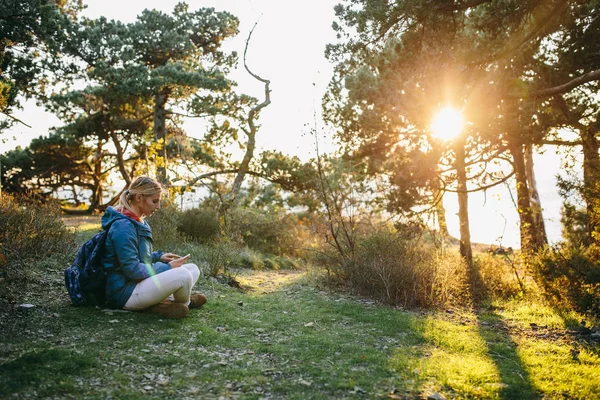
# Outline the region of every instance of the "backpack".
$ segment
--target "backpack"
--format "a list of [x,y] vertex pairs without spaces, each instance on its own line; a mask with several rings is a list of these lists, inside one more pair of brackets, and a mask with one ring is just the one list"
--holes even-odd
[[106,282],[109,272],[104,267],[102,260],[107,236],[112,222],[107,228],[84,243],[79,249],[72,265],[64,270],[65,285],[73,304],[77,306],[86,305],[92,305],[97,306],[102,305],[106,302],[105,292]]

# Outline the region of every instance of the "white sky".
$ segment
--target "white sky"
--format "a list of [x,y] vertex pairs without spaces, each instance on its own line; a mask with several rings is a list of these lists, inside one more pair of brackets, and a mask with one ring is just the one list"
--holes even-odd
[[[306,159],[314,153],[314,140],[307,134],[314,123],[313,115],[321,113],[321,100],[334,68],[324,58],[325,44],[334,42],[335,36],[331,26],[334,19],[333,7],[339,0],[307,0],[303,1],[267,0],[188,0],[191,11],[205,6],[230,12],[240,19],[239,34],[223,44],[226,51],[236,50],[242,58],[246,38],[254,23],[260,19],[251,41],[247,58],[248,65],[253,72],[271,81],[271,104],[261,112],[260,123],[261,127],[257,135],[257,146],[261,149],[274,149]],[[502,245],[519,247],[518,217],[508,191],[504,187],[487,192],[487,197],[480,193],[469,196],[472,241],[498,244],[497,239],[504,234]],[[560,170],[558,159],[551,148],[544,156],[536,156],[536,170],[542,205],[545,210],[546,227],[551,241],[560,239],[560,200],[554,185],[554,175]],[[26,103],[24,110],[15,112],[15,116],[33,127],[18,125],[2,135],[6,142],[0,142],[0,153],[14,149],[17,145],[26,146],[32,138],[47,134],[49,127],[62,125],[58,119],[30,101]],[[104,17],[131,23],[144,8],[155,8],[169,13],[179,1],[171,0],[89,0],[84,2],[88,7],[84,15],[91,18]],[[238,91],[262,99],[264,86],[248,75],[240,61],[240,67],[229,77],[238,82]],[[457,196],[447,195],[444,200],[450,233],[458,237]],[[192,120],[184,124],[186,131],[193,136],[199,136],[200,124]],[[330,141],[324,138],[322,143],[327,147]]]

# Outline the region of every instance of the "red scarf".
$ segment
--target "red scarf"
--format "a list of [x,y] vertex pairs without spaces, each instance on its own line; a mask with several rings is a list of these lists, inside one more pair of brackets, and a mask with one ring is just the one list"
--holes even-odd
[[125,208],[124,207],[121,211],[122,214],[131,218],[141,223],[143,223],[142,222],[141,218],[136,215],[136,214]]

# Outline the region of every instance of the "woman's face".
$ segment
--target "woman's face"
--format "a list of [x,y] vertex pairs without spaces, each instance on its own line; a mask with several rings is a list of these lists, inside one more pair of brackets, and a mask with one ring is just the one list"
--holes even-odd
[[150,196],[138,195],[138,206],[139,210],[143,216],[148,217],[152,216],[155,212],[160,209],[161,194],[160,192]]

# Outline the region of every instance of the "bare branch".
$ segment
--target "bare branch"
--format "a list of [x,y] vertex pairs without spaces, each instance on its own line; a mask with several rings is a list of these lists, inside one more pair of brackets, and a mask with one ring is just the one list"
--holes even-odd
[[247,120],[249,128],[249,132],[243,129],[248,139],[246,146],[246,151],[232,186],[231,196],[230,200],[232,204],[235,202],[246,174],[249,172],[249,165],[254,155],[257,128],[255,124],[255,119],[258,112],[263,108],[267,106],[271,103],[270,96],[270,81],[259,76],[251,71],[247,64],[246,58],[248,47],[252,34],[258,23],[257,21],[250,32],[246,41],[243,60],[244,60],[244,67],[250,75],[264,84],[265,88],[265,100],[250,110]]
[[0,111],[1,114],[3,114],[13,120],[26,126],[30,128],[32,128],[32,127],[21,120],[3,111]]

